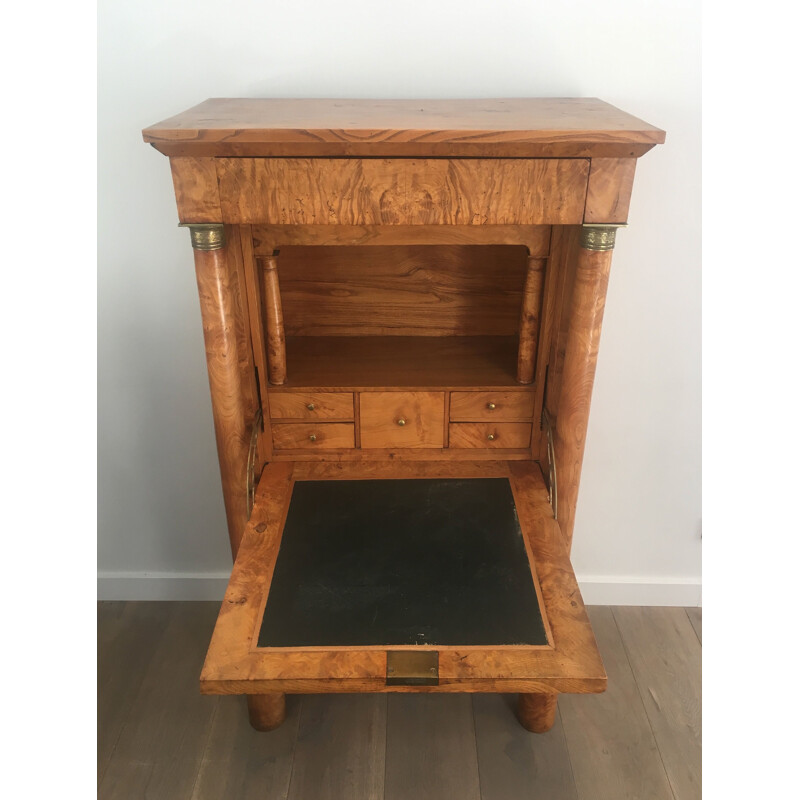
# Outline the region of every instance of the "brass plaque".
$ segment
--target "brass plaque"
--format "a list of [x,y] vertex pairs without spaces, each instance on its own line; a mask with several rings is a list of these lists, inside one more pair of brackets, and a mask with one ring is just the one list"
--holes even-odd
[[439,656],[438,651],[401,650],[403,651],[387,651],[387,664],[386,685],[429,686],[439,685],[439,675],[438,668]]

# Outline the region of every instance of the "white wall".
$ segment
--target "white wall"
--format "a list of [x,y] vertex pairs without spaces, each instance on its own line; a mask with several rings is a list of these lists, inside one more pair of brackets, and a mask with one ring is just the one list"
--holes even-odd
[[601,6],[588,0],[460,2],[364,0],[220,3],[209,0],[101,0],[99,31],[99,563],[102,599],[220,597],[230,562],[214,439],[191,249],[186,231],[178,230],[168,161],[141,141],[140,129],[210,97],[456,97],[597,96],[666,130],[667,142],[639,160],[628,230],[618,234],[575,529],[574,563],[588,602],[690,604],[699,603],[700,539],[700,4],[693,0],[609,0]]

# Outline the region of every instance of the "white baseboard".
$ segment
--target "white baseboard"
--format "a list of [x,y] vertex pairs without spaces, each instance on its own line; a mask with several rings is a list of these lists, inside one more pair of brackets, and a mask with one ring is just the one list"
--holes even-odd
[[[229,576],[229,572],[195,573],[126,572],[100,572],[98,576],[98,599],[102,601],[120,600],[131,601],[155,601],[222,600]],[[701,582],[692,579],[637,578],[622,576],[577,576],[584,601],[587,605],[695,606],[701,606]]]
[[230,572],[195,573],[130,572],[98,572],[98,600],[103,601],[121,600],[128,601],[157,601],[222,600],[230,576]]
[[702,605],[702,585],[699,579],[667,578],[660,577],[644,578],[625,576],[589,576],[577,575],[578,581],[585,605],[669,606],[679,606],[690,607]]

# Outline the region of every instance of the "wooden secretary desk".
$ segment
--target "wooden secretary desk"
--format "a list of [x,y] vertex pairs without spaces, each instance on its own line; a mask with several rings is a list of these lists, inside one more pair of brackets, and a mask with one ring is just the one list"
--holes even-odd
[[367,692],[519,692],[518,717],[528,730],[544,732],[553,724],[558,692],[603,692],[607,679],[568,558],[615,230],[626,223],[636,160],[665,138],[664,132],[596,99],[393,101],[214,99],[144,130],[144,139],[170,159],[180,224],[189,228],[196,267],[220,468],[234,566],[200,679],[202,693],[246,695],[253,727],[269,731],[284,720],[286,693]]

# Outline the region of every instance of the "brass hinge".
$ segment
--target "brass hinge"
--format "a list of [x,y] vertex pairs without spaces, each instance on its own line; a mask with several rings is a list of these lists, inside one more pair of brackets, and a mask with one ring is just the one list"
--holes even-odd
[[435,686],[439,684],[439,671],[438,667],[439,657],[438,651],[401,650],[403,651],[387,651],[386,686]]
[[546,408],[543,407],[542,418],[547,441],[548,480],[549,500],[553,510],[554,519],[558,519],[557,475],[555,458],[554,437],[554,431],[552,422]]
[[258,436],[262,429],[263,416],[260,406],[256,411],[252,429],[247,462],[246,481],[247,509],[248,520],[249,520],[254,504],[256,483],[255,476]]

